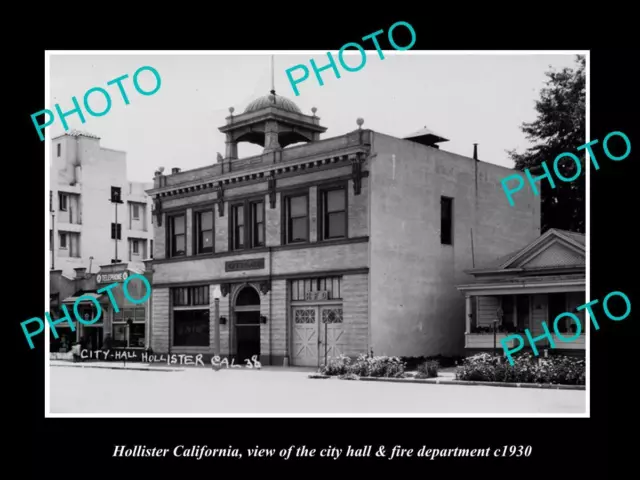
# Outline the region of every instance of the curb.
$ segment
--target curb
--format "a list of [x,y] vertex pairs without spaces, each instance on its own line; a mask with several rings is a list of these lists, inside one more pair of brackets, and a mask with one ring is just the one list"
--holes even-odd
[[158,367],[127,367],[115,366],[89,365],[62,365],[54,364],[49,366],[52,367],[75,368],[96,368],[118,370],[131,370],[146,371],[150,371],[171,372],[184,371],[184,369],[170,369]]
[[[404,378],[370,377],[360,377],[356,380],[364,381],[406,383],[420,383],[427,384],[456,385],[471,386],[476,385],[498,387],[523,388],[549,389],[564,390],[586,390],[586,385],[580,385],[547,384],[525,383],[516,383],[500,382],[478,381],[446,380],[439,378],[422,379]],[[334,379],[341,380],[336,376],[330,376],[319,374],[312,374],[307,377],[313,379]]]

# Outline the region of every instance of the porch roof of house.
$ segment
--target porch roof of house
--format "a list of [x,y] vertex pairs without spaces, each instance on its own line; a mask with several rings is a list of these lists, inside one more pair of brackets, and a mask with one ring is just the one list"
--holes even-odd
[[556,229],[550,229],[531,243],[507,255],[501,257],[481,267],[465,271],[477,278],[468,284],[458,285],[457,289],[471,295],[496,295],[526,293],[546,293],[568,291],[582,291],[585,287],[585,239],[583,234]]

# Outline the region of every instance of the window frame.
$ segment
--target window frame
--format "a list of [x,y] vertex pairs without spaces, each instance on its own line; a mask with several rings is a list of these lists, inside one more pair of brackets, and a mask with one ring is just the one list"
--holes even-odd
[[[441,245],[453,246],[454,242],[454,235],[455,231],[454,224],[454,198],[446,196],[440,196],[440,241]],[[444,241],[447,239],[445,235],[444,222],[445,218],[443,214],[443,206],[447,201],[450,207],[449,214],[449,221],[448,242]]]
[[[213,206],[209,206],[197,209],[194,209],[192,213],[193,225],[193,249],[194,255],[209,255],[215,253],[215,237],[216,229],[215,210]],[[212,235],[212,243],[211,247],[206,247],[207,249],[203,252],[200,243],[201,232],[199,229],[201,224],[200,217],[202,213],[211,213],[212,217],[211,233]]]
[[[327,242],[346,239],[349,239],[349,196],[348,181],[342,181],[317,186],[317,207],[318,229],[317,236],[318,242]],[[339,237],[331,237],[325,236],[325,231],[328,227],[328,217],[329,213],[326,211],[327,199],[327,194],[332,191],[343,191],[344,193],[344,216],[344,235]]]
[[[310,207],[310,194],[308,186],[308,188],[292,190],[281,192],[280,204],[281,206],[281,245],[290,245],[307,244],[311,242],[311,230]],[[289,241],[290,233],[290,221],[291,219],[289,214],[291,198],[305,197],[307,207],[306,212],[307,228],[305,240]]]
[[[62,249],[67,250],[69,247],[69,236],[67,232],[59,232],[59,249]],[[62,240],[64,237],[64,243]]]
[[[64,212],[68,212],[69,195],[63,192],[58,192],[59,194],[59,210]],[[64,198],[64,203],[63,201]]]
[[[132,219],[135,220],[140,220],[140,205],[136,203],[132,203]],[[137,210],[137,215],[136,213]]]
[[57,156],[58,158],[61,157],[61,143],[57,143]]
[[[241,200],[230,201],[229,206],[229,223],[228,227],[229,237],[229,251],[241,251],[262,248],[266,247],[266,203],[263,195],[249,197]],[[243,239],[243,247],[237,247],[237,237],[236,232],[238,227],[236,223],[236,210],[239,206],[243,208],[243,222],[242,227],[244,228]],[[261,229],[263,238],[263,243],[258,245],[255,241],[255,236],[257,231],[254,215],[254,207],[255,205],[262,210],[262,221],[259,228]]]
[[111,239],[116,240],[122,240],[122,224],[120,223],[111,222]]
[[[166,236],[166,254],[167,258],[181,258],[187,256],[187,216],[186,211],[181,211],[179,212],[175,212],[171,214],[167,214],[166,221],[167,221]],[[181,216],[184,220],[184,230],[182,234],[184,237],[184,253],[180,254],[174,254],[175,247],[174,240],[175,235],[174,232],[174,220]]]
[[[147,306],[139,306],[131,306],[120,308],[118,313],[114,311],[111,329],[111,337],[114,342],[115,340],[115,328],[124,326],[125,330],[125,336],[126,348],[137,349],[143,349],[146,347],[132,346],[130,344],[130,336],[131,328],[128,327],[126,317],[125,319],[124,310],[130,309],[134,311],[134,317],[132,320],[134,325],[143,325],[145,332],[144,336],[146,343],[147,335],[147,326],[146,324]],[[143,310],[144,312],[141,320],[135,315],[136,310]]]
[[[211,299],[210,289],[208,284],[200,284],[186,287],[172,287],[170,290],[171,320],[171,332],[170,334],[172,347],[177,348],[184,347],[188,348],[211,347],[211,314],[210,309],[212,298]],[[197,345],[184,345],[175,343],[176,338],[175,331],[176,328],[175,313],[184,311],[198,311],[207,312],[208,316],[208,327],[207,344]],[[176,295],[180,289],[184,289],[184,297],[186,297],[186,303],[176,304]],[[206,300],[206,303],[197,303],[196,301],[200,296],[194,294],[197,289],[203,289],[203,301]]]
[[139,241],[138,239],[132,239],[132,253],[138,255],[140,254]]

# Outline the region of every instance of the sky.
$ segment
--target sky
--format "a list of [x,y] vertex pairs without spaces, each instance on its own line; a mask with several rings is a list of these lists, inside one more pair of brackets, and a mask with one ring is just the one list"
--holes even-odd
[[[294,101],[305,114],[311,115],[311,108],[315,106],[322,125],[328,128],[321,139],[338,136],[357,129],[356,118],[364,118],[363,127],[393,136],[402,137],[425,127],[450,140],[440,144],[440,149],[471,157],[474,143],[478,143],[478,155],[480,160],[513,168],[505,150],[523,150],[530,145],[519,127],[522,123],[536,119],[535,103],[546,80],[545,71],[575,66],[575,55],[560,54],[456,55],[385,52],[382,60],[374,50],[368,54],[365,66],[357,72],[348,72],[340,67],[341,78],[337,79],[331,69],[322,72],[324,86],[319,86],[308,61],[313,58],[319,67],[328,64],[326,53],[274,55],[275,93]],[[163,166],[167,174],[174,166],[186,170],[216,163],[217,152],[225,155],[225,136],[217,130],[225,124],[231,106],[238,115],[253,100],[268,93],[271,88],[271,55],[246,55],[237,53],[229,55],[199,55],[52,54],[50,60],[50,104],[44,107],[53,111],[57,102],[63,112],[73,109],[72,96],[82,105],[85,92],[94,87],[103,87],[111,94],[112,108],[105,116],[93,117],[85,113],[85,124],[74,114],[66,118],[70,129],[78,129],[101,137],[101,147],[126,151],[128,179],[132,181],[151,182],[156,168]],[[161,88],[154,95],[142,96],[133,88],[133,73],[142,66],[151,66],[160,73]],[[296,96],[287,78],[286,69],[301,64],[307,65],[311,73],[307,80],[297,85],[301,95]],[[116,85],[107,86],[107,82],[125,74],[130,76],[123,83],[131,104],[125,105]],[[260,154],[263,147],[242,143],[238,147],[239,158]],[[100,113],[107,105],[99,92],[90,96],[90,107]],[[141,88],[151,90],[154,86],[153,74],[145,70],[139,77]],[[47,130],[50,139],[65,132],[58,116]],[[349,65],[357,66],[360,54],[356,51],[352,57],[344,56]]]

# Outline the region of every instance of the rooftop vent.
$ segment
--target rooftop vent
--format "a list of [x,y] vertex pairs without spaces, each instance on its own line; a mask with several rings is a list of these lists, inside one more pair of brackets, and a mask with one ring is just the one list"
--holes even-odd
[[177,167],[173,167],[175,168],[172,168],[172,174],[175,174],[180,173],[181,169]]
[[413,133],[402,138],[408,140],[427,146],[435,148],[439,148],[438,143],[449,141],[449,139],[445,138],[430,130],[425,126],[425,127]]

